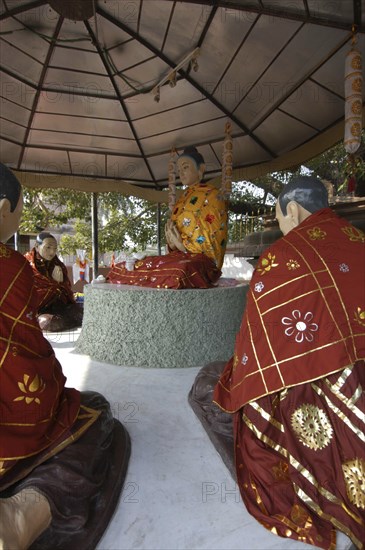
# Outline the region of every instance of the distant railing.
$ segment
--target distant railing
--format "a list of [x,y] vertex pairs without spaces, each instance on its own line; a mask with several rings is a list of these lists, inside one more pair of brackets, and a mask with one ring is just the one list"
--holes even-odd
[[264,229],[269,227],[273,224],[275,216],[275,206],[265,206],[257,209],[251,212],[240,215],[242,216],[237,217],[229,222],[230,227],[229,232],[229,238],[230,242],[238,242],[243,240],[248,234],[264,230]]

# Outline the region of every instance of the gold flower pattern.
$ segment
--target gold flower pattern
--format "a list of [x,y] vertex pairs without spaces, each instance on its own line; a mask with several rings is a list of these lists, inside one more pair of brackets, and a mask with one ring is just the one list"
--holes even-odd
[[362,66],[361,60],[361,56],[359,55],[357,55],[353,57],[351,63],[351,67],[355,70],[361,70]]
[[324,240],[327,235],[327,233],[318,227],[315,227],[311,229],[306,230],[311,240]]
[[286,264],[288,270],[295,270],[301,267],[297,260],[291,259],[290,258]]
[[261,260],[259,267],[257,269],[258,272],[263,275],[268,272],[273,268],[278,266],[279,265],[276,261],[276,257],[269,252],[267,256]]
[[291,417],[291,425],[300,442],[305,446],[315,451],[325,448],[330,442],[333,436],[333,429],[326,413],[321,409],[311,404],[303,404],[302,406],[295,410]]
[[272,467],[272,474],[275,480],[289,482],[290,480],[289,471],[289,467],[288,463],[283,461],[284,460],[280,460],[277,464]]
[[364,243],[365,241],[365,235],[363,231],[353,226],[350,226],[342,228],[342,230],[348,237],[351,242],[356,242],[358,241]]
[[297,504],[294,504],[291,510],[290,516],[292,521],[297,525],[303,528],[307,529],[311,527],[313,522],[313,521],[311,517],[305,509],[305,508]]
[[11,256],[11,252],[4,244],[0,243],[0,258],[8,258]]
[[[46,386],[44,382],[41,377],[39,377],[37,373],[31,382],[28,374],[24,374],[23,378],[23,382],[18,382],[18,386],[20,390],[24,394],[14,399],[13,401],[21,401],[25,400],[26,404],[30,404],[34,401],[35,403],[40,404],[40,400],[38,396],[40,394],[45,390]],[[33,394],[39,394],[36,396]]]
[[361,94],[362,84],[362,79],[360,78],[355,78],[353,81],[352,86],[352,90],[355,92],[360,92]]
[[356,137],[360,137],[361,133],[361,127],[360,123],[356,122],[351,126],[351,134]]
[[352,460],[347,460],[342,466],[346,487],[347,494],[351,503],[357,507],[365,510],[365,460],[359,458],[355,458]]
[[351,107],[351,109],[352,113],[356,115],[360,115],[361,114],[362,106],[360,101],[359,100],[355,100],[357,101],[354,101]]
[[355,316],[354,320],[362,326],[365,326],[365,309],[363,310],[359,307],[358,307],[356,312],[355,310]]

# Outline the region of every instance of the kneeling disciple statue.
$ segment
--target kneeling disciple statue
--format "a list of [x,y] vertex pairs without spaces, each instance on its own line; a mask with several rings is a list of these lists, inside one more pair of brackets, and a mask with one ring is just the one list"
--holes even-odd
[[0,548],[6,550],[25,550],[32,544],[32,549],[69,548],[84,550],[95,548],[114,512],[124,481],[130,454],[130,439],[122,424],[112,416],[109,404],[102,395],[94,392],[81,392],[65,386],[66,378],[49,342],[44,338],[37,320],[38,299],[32,270],[27,260],[21,254],[6,246],[7,240],[17,231],[23,203],[21,186],[14,174],[4,165],[0,163]]
[[35,247],[29,252],[25,254],[33,269],[34,275],[34,282],[39,302],[38,309],[38,318],[41,328],[48,331],[55,332],[76,328],[82,326],[83,309],[81,304],[76,303],[72,290],[66,267],[57,256],[57,241],[49,232],[43,232],[37,235]]
[[327,191],[319,179],[312,176],[302,176],[294,179],[285,186],[277,201],[276,215],[283,236],[268,248],[259,259],[250,284],[245,312],[236,339],[233,357],[226,365],[222,362],[207,365],[201,369],[190,394],[189,401],[236,479],[246,508],[262,525],[273,533],[325,549],[336,548],[336,531],[344,532],[358,549],[364,549],[365,518],[365,236],[362,231],[336,215],[328,206]]

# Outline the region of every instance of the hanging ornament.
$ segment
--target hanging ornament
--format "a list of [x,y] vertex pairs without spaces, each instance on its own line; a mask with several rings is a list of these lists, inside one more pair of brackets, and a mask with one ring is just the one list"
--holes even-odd
[[225,137],[223,145],[222,166],[221,194],[223,199],[228,200],[230,196],[232,188],[232,177],[233,155],[233,143],[232,138],[230,133],[231,129],[231,125],[228,121],[225,126]]
[[353,26],[352,30],[353,34],[352,39],[351,49],[346,56],[345,65],[345,127],[344,144],[346,152],[353,155],[359,147],[361,142],[362,122],[362,62],[361,53],[356,46],[356,42],[355,27]]
[[170,157],[168,167],[168,177],[169,197],[168,206],[171,213],[174,208],[176,201],[176,155],[177,153],[175,148],[171,148]]

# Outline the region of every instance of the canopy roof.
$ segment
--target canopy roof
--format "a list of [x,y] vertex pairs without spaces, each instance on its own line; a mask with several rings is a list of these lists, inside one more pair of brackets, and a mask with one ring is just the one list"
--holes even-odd
[[365,14],[361,12],[361,0],[233,0],[229,1],[117,0],[1,0],[1,60],[2,64],[1,161],[17,171],[24,184],[41,187],[63,186],[92,191],[116,190],[157,200],[163,195],[151,191],[166,188],[170,150],[173,146],[180,152],[188,145],[196,145],[206,160],[206,179],[217,179],[220,173],[225,123],[230,120],[232,127],[234,162],[234,179],[252,178],[268,172],[293,166],[326,149],[342,137],[344,112],[344,59],[350,48],[352,24],[356,25],[359,49],[364,51]]

